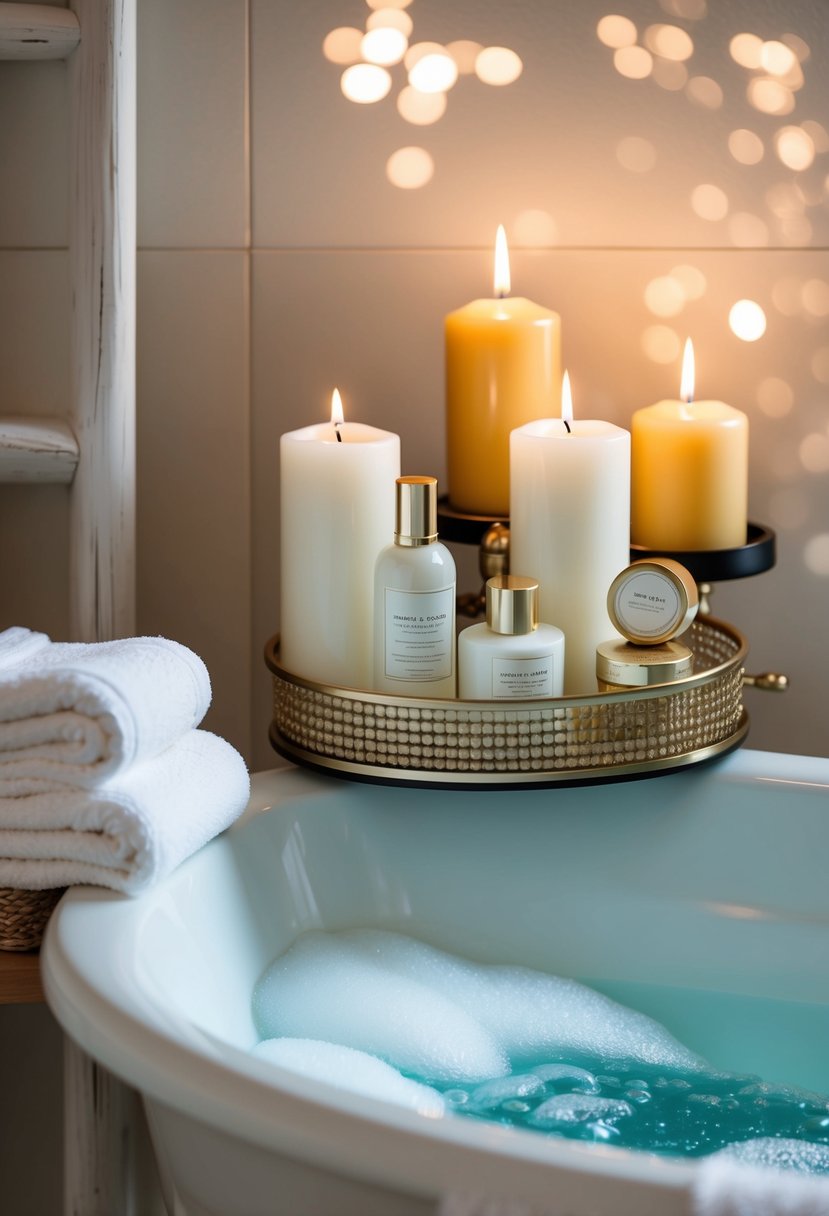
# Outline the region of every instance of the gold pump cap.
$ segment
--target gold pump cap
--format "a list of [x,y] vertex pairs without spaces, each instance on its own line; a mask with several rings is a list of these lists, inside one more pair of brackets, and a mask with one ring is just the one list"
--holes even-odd
[[396,479],[396,527],[394,537],[395,544],[405,547],[420,547],[436,542],[438,538],[437,527],[437,478],[430,476],[405,476]]
[[517,575],[501,574],[488,579],[486,585],[486,618],[488,627],[499,634],[515,635],[531,633],[538,627],[538,581]]

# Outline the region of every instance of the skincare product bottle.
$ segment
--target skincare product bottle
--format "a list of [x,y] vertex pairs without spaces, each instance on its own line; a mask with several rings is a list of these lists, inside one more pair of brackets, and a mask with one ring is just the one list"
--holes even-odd
[[527,699],[562,695],[563,685],[565,638],[561,630],[553,625],[538,623],[538,583],[532,579],[511,575],[499,575],[488,579],[486,586],[486,622],[468,627],[460,633],[458,642],[459,696],[463,699]]
[[597,646],[596,667],[599,690],[603,692],[620,691],[667,683],[690,677],[693,673],[693,652],[680,642],[670,640],[657,645],[639,645],[616,638]]
[[374,686],[377,691],[424,697],[454,698],[456,694],[456,630],[455,626],[456,572],[453,556],[437,537],[437,480],[430,476],[405,476],[396,480],[396,525],[394,541],[379,554],[375,569],[374,599],[375,617]]

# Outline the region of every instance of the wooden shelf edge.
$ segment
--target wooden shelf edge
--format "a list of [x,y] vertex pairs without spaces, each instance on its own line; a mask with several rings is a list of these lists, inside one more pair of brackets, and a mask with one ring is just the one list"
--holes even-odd
[[40,1003],[44,1001],[44,994],[40,974],[39,953],[17,953],[0,951],[0,1005],[11,1004]]
[[41,483],[66,484],[72,481],[79,458],[79,446],[74,434],[68,424],[63,419],[10,416],[0,416],[0,483],[37,482]]
[[76,14],[69,9],[48,5],[0,3],[0,60],[66,59],[77,46],[80,40],[80,27]]

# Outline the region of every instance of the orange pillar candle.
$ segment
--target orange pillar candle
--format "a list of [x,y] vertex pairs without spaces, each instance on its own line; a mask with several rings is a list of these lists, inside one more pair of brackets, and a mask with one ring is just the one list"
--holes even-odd
[[561,400],[560,316],[524,297],[510,297],[509,259],[503,227],[499,226],[495,260],[495,298],[475,300],[445,317],[448,489],[450,504],[456,511],[495,518],[509,515],[509,435],[512,430],[536,419],[559,415]]
[[686,344],[682,375],[681,400],[664,400],[633,413],[631,432],[632,437],[631,536],[633,543],[650,549],[670,552],[734,548],[746,544],[748,483],[748,420],[746,414],[718,400],[694,401],[694,371],[693,348],[689,338]]

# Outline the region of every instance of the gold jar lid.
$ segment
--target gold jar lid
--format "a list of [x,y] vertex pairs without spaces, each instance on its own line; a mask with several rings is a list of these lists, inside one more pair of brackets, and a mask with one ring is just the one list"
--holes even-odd
[[486,618],[488,627],[499,634],[513,635],[530,633],[538,627],[538,581],[526,577],[500,574],[488,579],[486,585]]
[[674,640],[657,645],[642,646],[613,639],[598,645],[596,657],[596,672],[598,682],[618,687],[644,687],[671,682],[689,676],[693,670],[693,653],[687,646]]
[[396,527],[394,537],[395,543],[404,547],[420,547],[437,541],[437,479],[431,476],[404,476],[396,479]]
[[613,581],[608,592],[607,609],[613,625],[629,641],[642,644],[660,644],[683,633],[690,625],[696,615],[698,606],[698,593],[696,584],[688,569],[672,559],[659,557],[636,561],[620,573]]

